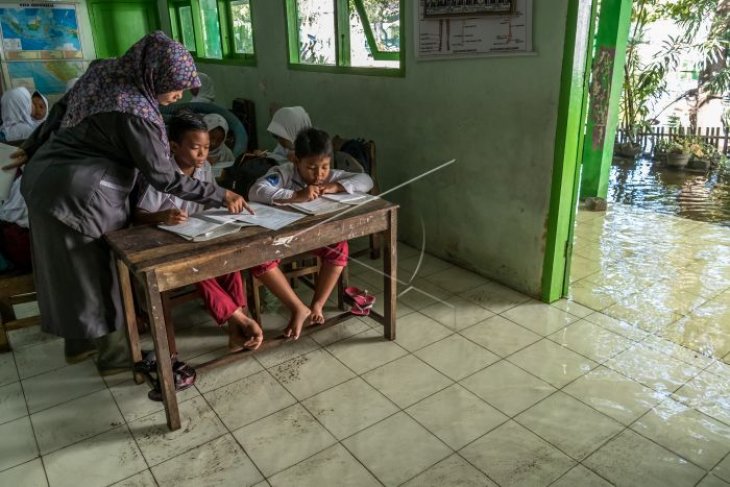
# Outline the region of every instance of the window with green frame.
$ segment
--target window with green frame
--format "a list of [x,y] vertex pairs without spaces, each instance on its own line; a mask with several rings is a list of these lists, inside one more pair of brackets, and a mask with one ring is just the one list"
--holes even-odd
[[[367,72],[374,68],[379,72],[398,70],[403,67],[402,47],[403,31],[402,14],[404,10],[404,0],[286,0],[290,65],[300,67],[363,68],[362,72]],[[351,71],[360,72],[360,68]]]
[[222,61],[234,59],[252,64],[255,60],[251,7],[251,0],[169,0],[169,10],[173,36],[182,43],[199,59]]

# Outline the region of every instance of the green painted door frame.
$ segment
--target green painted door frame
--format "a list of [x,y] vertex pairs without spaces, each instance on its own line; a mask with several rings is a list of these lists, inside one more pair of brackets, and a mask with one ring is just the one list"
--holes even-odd
[[156,0],[88,0],[88,7],[97,58],[116,57],[122,55],[133,44],[147,33],[160,29],[158,6]]
[[618,119],[621,93],[623,86],[623,77],[629,31],[631,23],[632,0],[602,0],[595,39],[596,44],[591,72],[590,97],[586,129],[586,136],[583,153],[583,160],[580,193],[581,198],[598,196],[606,199]]
[[591,61],[590,53],[593,43],[595,19],[597,0],[569,0],[561,79],[561,84],[555,145],[554,164],[545,243],[546,247],[542,283],[542,299],[547,302],[555,301],[567,293],[567,274],[572,247],[572,237],[577,199],[579,164],[583,149],[583,138],[587,100],[589,72]]

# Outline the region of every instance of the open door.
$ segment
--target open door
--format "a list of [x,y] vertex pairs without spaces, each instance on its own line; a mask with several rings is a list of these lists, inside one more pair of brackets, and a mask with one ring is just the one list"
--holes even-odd
[[103,58],[116,57],[121,55],[138,40],[148,33],[160,29],[160,23],[156,1],[140,0],[127,0],[123,1],[105,0],[91,0],[88,5],[97,58]]

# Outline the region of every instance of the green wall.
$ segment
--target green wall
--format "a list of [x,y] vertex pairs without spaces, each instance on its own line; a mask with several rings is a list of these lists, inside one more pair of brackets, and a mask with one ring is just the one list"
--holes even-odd
[[199,69],[214,77],[219,103],[228,106],[234,97],[250,98],[256,102],[260,142],[273,146],[273,140],[265,133],[270,103],[305,106],[316,125],[341,135],[373,138],[377,142],[380,185],[384,190],[454,157],[458,164],[392,194],[391,199],[401,204],[400,239],[416,244],[421,241],[420,216],[425,219],[427,230],[427,251],[536,297],[540,296],[548,209],[568,0],[534,0],[534,44],[537,54],[529,56],[422,62],[414,60],[412,41],[413,12],[406,12],[408,46],[405,79],[290,71],[286,65],[284,1],[266,0],[253,2],[258,66],[254,68],[200,63]]

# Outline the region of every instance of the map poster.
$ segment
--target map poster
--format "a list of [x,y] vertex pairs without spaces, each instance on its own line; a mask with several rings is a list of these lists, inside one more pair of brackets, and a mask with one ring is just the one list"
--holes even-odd
[[45,95],[61,94],[65,92],[67,82],[82,75],[86,69],[87,63],[83,61],[57,61],[43,60],[45,61],[11,62],[4,64],[10,79],[10,87],[14,88],[21,86],[28,88],[31,92],[38,90]]
[[76,9],[74,5],[58,4],[59,5],[35,6],[24,7],[18,6],[7,6],[0,8],[0,31],[2,35],[2,47],[6,61],[15,60],[50,59],[83,59]]
[[477,56],[528,54],[533,52],[532,33],[532,0],[513,0],[513,13],[506,15],[497,15],[466,17],[445,16],[441,18],[424,17],[424,0],[419,0],[419,8],[415,10],[416,36],[415,43],[416,55],[420,60],[462,58]]

